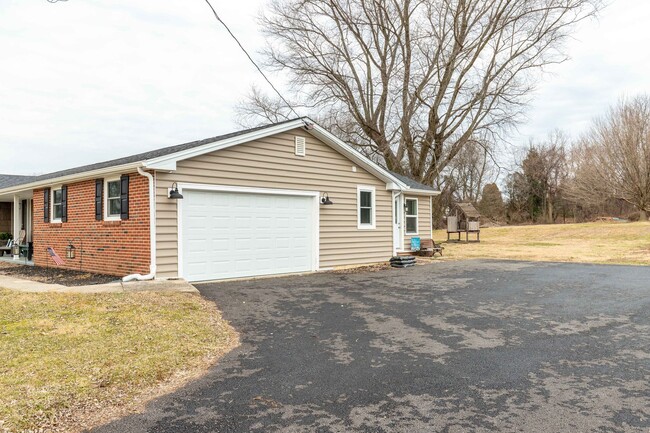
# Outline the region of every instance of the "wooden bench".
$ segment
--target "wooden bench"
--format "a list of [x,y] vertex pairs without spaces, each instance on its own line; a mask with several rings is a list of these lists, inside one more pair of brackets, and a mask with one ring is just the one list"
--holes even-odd
[[430,257],[434,257],[436,253],[439,253],[442,258],[444,248],[440,244],[436,244],[432,239],[422,239],[421,242],[420,254],[426,256]]

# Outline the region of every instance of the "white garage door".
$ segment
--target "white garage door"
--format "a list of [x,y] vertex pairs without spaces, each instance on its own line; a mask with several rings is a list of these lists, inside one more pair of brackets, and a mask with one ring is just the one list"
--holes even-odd
[[182,276],[189,281],[196,281],[309,271],[314,270],[315,231],[314,226],[314,197],[285,195],[189,190],[184,190],[182,204],[182,246],[181,250]]

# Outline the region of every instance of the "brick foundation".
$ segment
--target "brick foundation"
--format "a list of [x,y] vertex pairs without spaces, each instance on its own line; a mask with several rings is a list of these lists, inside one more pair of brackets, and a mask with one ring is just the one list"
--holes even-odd
[[[52,247],[66,263],[63,267],[71,269],[81,269],[85,271],[122,276],[134,273],[149,274],[150,248],[148,179],[136,173],[131,173],[129,181],[129,219],[120,221],[96,221],[95,216],[95,179],[68,184],[68,200],[67,223],[44,223],[43,190],[35,190],[33,195],[34,215],[33,239],[34,245],[34,263],[38,266],[55,266],[46,252],[46,247]],[[70,240],[76,248],[76,258],[66,259],[66,248]],[[80,240],[83,242],[83,252]]]

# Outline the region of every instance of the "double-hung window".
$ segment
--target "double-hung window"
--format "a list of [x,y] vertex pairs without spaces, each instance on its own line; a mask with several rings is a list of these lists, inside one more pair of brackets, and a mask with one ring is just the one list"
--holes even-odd
[[121,213],[121,186],[120,179],[118,178],[116,179],[110,179],[106,181],[106,189],[105,187],[106,201],[105,207],[106,213],[105,217],[107,220],[116,219],[120,219]]
[[405,198],[405,211],[406,233],[408,235],[418,235],[418,199]]
[[63,217],[63,187],[52,188],[52,222],[61,222]]
[[357,186],[357,193],[358,217],[358,229],[375,229],[375,188],[371,186]]

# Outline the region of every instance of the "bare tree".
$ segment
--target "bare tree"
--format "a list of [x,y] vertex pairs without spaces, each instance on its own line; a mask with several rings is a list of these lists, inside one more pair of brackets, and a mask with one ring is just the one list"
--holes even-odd
[[444,174],[444,181],[441,185],[444,189],[449,189],[455,202],[466,201],[477,203],[484,186],[488,182],[493,182],[497,179],[499,172],[494,162],[491,158],[489,144],[485,144],[474,141],[469,141],[459,152],[453,160],[448,165]]
[[[562,45],[576,23],[595,14],[601,5],[600,0],[273,0],[268,14],[261,19],[270,46],[265,52],[267,64],[288,77],[294,96],[304,110],[322,121],[345,139],[372,154],[378,155],[389,169],[408,174],[427,184],[435,183],[445,168],[470,140],[492,141],[519,120],[539,72],[544,66],[566,60]],[[276,103],[255,97],[249,104],[259,108],[260,119],[266,117]]]
[[645,221],[650,210],[650,95],[642,95],[629,100],[623,100],[616,106],[611,108],[606,116],[596,120],[590,130],[575,149],[575,176],[571,190],[572,197],[588,203],[597,203],[609,198],[622,200],[634,206],[640,213],[640,219]]

